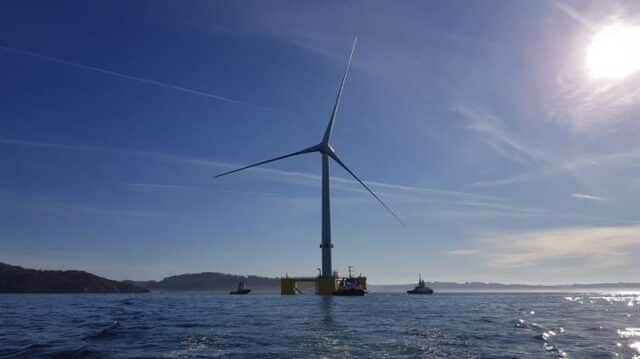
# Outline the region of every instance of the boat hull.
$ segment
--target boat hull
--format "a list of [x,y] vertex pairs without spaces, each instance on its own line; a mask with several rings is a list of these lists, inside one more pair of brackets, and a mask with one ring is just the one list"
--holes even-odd
[[340,290],[333,292],[334,297],[335,296],[364,296],[367,294],[367,290],[357,289],[349,289],[345,290]]
[[408,290],[407,293],[407,294],[420,295],[429,295],[433,294],[433,290],[425,291]]
[[248,289],[245,289],[241,290],[232,291],[228,294],[235,295],[243,295],[247,294],[252,290]]

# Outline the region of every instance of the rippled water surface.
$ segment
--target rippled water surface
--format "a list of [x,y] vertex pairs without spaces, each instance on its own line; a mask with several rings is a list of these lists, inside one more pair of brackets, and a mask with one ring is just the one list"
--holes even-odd
[[236,296],[202,293],[161,294],[159,293],[122,295],[0,295],[0,358],[120,358],[297,357],[344,357],[391,358],[408,357],[491,358],[640,358],[640,293],[561,294],[528,293],[508,294],[438,294],[431,296],[374,293],[364,298],[327,298],[311,296],[250,295]]

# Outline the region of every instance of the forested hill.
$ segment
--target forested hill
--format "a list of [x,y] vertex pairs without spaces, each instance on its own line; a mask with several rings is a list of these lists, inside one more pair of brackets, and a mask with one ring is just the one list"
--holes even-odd
[[279,291],[280,287],[280,279],[256,276],[243,276],[213,272],[206,272],[202,273],[198,273],[177,275],[164,278],[160,281],[131,281],[130,283],[155,291],[229,291],[236,288],[240,281],[244,281],[246,286],[253,291],[263,291],[268,292]]
[[87,272],[74,270],[66,271],[42,270],[27,269],[22,267],[0,263],[0,293],[130,293],[147,292],[148,290],[134,285],[130,283],[115,281],[100,277]]

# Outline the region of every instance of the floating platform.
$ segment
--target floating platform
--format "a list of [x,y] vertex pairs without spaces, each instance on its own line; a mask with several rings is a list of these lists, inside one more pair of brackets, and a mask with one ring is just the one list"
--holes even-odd
[[[333,295],[338,288],[338,284],[342,278],[338,277],[337,272],[334,276],[328,277],[322,277],[318,276],[314,277],[288,277],[281,278],[281,295],[294,295],[301,294],[301,292],[298,288],[298,283],[305,282],[311,282],[315,284],[315,295]],[[366,277],[363,276],[353,277],[362,288],[366,289]]]

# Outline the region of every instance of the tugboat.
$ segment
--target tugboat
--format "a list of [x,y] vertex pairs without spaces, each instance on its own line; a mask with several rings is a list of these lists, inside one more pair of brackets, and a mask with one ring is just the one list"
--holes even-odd
[[349,276],[340,280],[339,286],[337,290],[333,292],[333,295],[338,296],[363,296],[368,293],[366,289],[359,283],[358,278],[353,277],[351,271],[352,267],[349,265]]
[[407,293],[410,294],[433,294],[433,290],[425,285],[425,281],[421,279],[421,275],[419,275],[419,281],[417,286],[412,290],[408,290]]
[[240,281],[236,290],[230,292],[229,294],[234,295],[242,295],[247,294],[252,290],[245,287],[244,281]]

